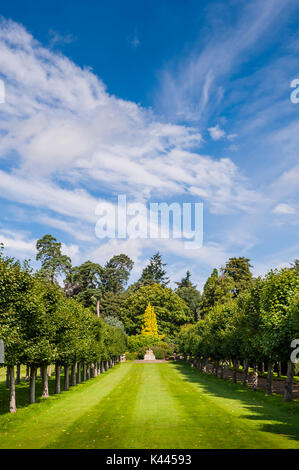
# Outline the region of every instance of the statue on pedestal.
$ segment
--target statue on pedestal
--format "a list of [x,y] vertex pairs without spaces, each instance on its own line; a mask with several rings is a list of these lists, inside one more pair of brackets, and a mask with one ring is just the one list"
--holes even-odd
[[151,348],[147,349],[145,356],[144,354],[144,358],[145,362],[147,360],[156,360],[155,356],[152,350],[150,349]]

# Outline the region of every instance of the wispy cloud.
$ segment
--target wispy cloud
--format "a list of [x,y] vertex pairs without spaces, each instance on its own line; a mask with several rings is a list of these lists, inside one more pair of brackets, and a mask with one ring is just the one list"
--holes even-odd
[[138,48],[141,44],[141,43],[138,37],[136,36],[138,35],[134,35],[133,40],[132,38],[131,44],[133,48]]
[[50,29],[49,32],[50,41],[49,45],[50,47],[54,47],[57,45],[62,45],[69,44],[75,41],[75,37],[71,34],[62,34],[57,31]]
[[[192,52],[186,57],[182,57],[174,64],[161,72],[161,79],[160,88],[157,94],[157,101],[166,115],[176,119],[199,121],[208,119],[223,99],[224,93],[223,84],[227,82],[229,76],[236,71],[246,59],[249,48],[255,45],[260,46],[258,42],[276,22],[281,21],[284,14],[291,14],[291,9],[296,3],[292,0],[281,2],[277,0],[269,0],[265,3],[257,0],[252,2],[242,3],[237,16],[233,8],[234,15],[237,19],[224,26],[221,21],[212,23],[209,36],[205,41],[198,41]],[[227,3],[217,6],[224,9],[227,17]],[[210,6],[214,10],[214,4]]]

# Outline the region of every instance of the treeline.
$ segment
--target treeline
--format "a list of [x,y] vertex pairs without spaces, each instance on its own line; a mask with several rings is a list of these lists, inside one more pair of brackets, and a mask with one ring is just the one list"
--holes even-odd
[[253,377],[252,388],[256,391],[258,384],[258,368],[260,364],[266,364],[267,372],[267,393],[272,395],[273,366],[283,364],[287,373],[285,388],[284,399],[289,402],[292,398],[292,389],[295,363],[290,358],[292,351],[291,342],[299,336],[299,264],[298,260],[289,268],[271,271],[263,278],[253,278],[250,272],[249,260],[244,258],[230,260],[220,274],[215,270],[207,281],[204,289],[202,301],[202,317],[197,323],[183,327],[178,337],[179,349],[180,353],[190,360],[194,366],[206,372],[209,361],[213,363],[214,373],[217,377],[220,368],[220,378],[228,378],[228,368],[232,363],[233,369],[233,382],[237,381],[238,364],[243,362],[243,385],[247,385],[249,367],[253,367]]
[[168,287],[169,281],[160,253],[155,253],[150,259],[147,265],[143,270],[139,279],[128,287],[127,286],[134,263],[126,254],[120,254],[112,257],[103,266],[88,260],[78,266],[72,266],[69,258],[62,254],[60,242],[50,235],[46,235],[36,242],[37,253],[36,258],[42,264],[38,275],[54,285],[59,278],[63,283],[65,295],[78,301],[91,310],[111,325],[123,327],[129,335],[141,333],[142,317],[148,302],[154,304],[160,330],[159,333],[168,336],[174,336],[179,330],[180,326],[195,319],[199,303],[200,293],[190,281],[190,273],[184,278],[175,291]]
[[55,364],[55,393],[59,395],[61,388],[61,369],[64,368],[64,379],[63,386],[64,390],[68,390],[69,386],[93,377],[106,370],[117,362],[126,349],[127,342],[123,327],[109,325],[78,301],[71,298],[67,298],[64,291],[53,279],[49,279],[39,272],[33,274],[27,262],[22,265],[11,258],[6,257],[0,252],[0,338],[5,342],[5,365],[7,369],[7,384],[10,388],[10,412],[16,412],[16,401],[15,382],[20,382],[20,367],[24,364],[27,368],[27,377],[30,382],[29,391],[29,403],[35,403],[35,387],[38,367],[40,368],[42,379],[42,396],[46,398],[49,394],[48,381],[48,368]]
[[[127,286],[134,263],[126,254],[115,255],[103,265],[89,261],[77,266],[72,266],[70,258],[62,254],[62,244],[50,235],[46,235],[36,242],[36,260],[41,263],[40,269],[34,274],[26,262],[23,266],[11,259],[0,255],[0,338],[5,341],[7,363],[11,377],[11,408],[14,409],[14,373],[17,366],[17,381],[20,363],[30,367],[30,402],[34,401],[35,380],[37,367],[42,367],[43,385],[43,395],[47,396],[47,375],[45,370],[49,364],[56,364],[57,388],[59,394],[61,366],[65,371],[64,389],[68,388],[69,370],[72,384],[76,381],[76,366],[84,376],[96,374],[103,366],[103,362],[114,360],[126,350],[126,335],[141,335],[143,314],[149,302],[154,307],[157,318],[158,334],[163,336],[166,343],[172,344],[178,341],[181,353],[194,359],[196,364],[202,367],[209,358],[215,362],[215,367],[223,372],[229,362],[233,363],[235,377],[237,361],[244,361],[246,383],[250,364],[254,369],[254,376],[257,377],[257,364],[267,362],[269,390],[271,394],[273,364],[277,362],[289,363],[287,400],[295,367],[289,361],[291,340],[298,337],[298,280],[299,262],[280,271],[272,271],[264,278],[253,279],[249,259],[242,257],[230,258],[220,270],[215,269],[207,280],[201,294],[192,281],[189,270],[173,290],[169,286],[169,279],[160,253],[153,254],[137,282]],[[77,369],[77,380],[82,378]]]

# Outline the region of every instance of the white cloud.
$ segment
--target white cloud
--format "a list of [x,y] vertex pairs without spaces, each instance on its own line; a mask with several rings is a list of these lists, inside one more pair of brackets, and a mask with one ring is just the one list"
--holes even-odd
[[74,265],[78,264],[79,260],[80,260],[79,253],[79,246],[74,244],[68,245],[62,243],[61,248],[62,255],[63,254],[67,256],[72,260],[72,264]]
[[63,220],[45,215],[40,215],[35,217],[36,221],[48,227],[52,227],[66,233],[70,234],[74,238],[80,241],[85,242],[94,242],[95,240],[94,225],[83,223],[85,222],[79,221]]
[[[159,201],[196,199],[204,201],[204,209],[220,215],[242,210],[247,213],[262,202],[261,194],[251,189],[236,164],[227,158],[213,158],[198,151],[203,139],[197,127],[160,122],[153,112],[135,104],[109,95],[100,79],[88,69],[78,67],[64,56],[45,49],[19,24],[4,21],[0,30],[0,69],[5,78],[8,102],[1,106],[0,127],[3,133],[0,143],[0,158],[7,159],[10,169],[0,170],[0,190],[3,198],[21,204],[35,209],[32,224],[39,223],[65,232],[76,240],[76,244],[67,245],[64,249],[77,263],[89,259],[102,263],[115,254],[125,252],[135,260],[134,275],[138,274],[144,266],[144,253],[160,250],[165,253],[194,263],[195,256],[198,263],[211,267],[221,264],[229,257],[234,240],[227,239],[222,243],[208,242],[199,250],[184,250],[181,240],[96,240],[94,233],[96,218],[94,212],[96,204],[107,197],[114,205],[117,194],[125,193],[130,201],[138,200],[147,202],[153,197]],[[19,254],[31,253],[35,243],[30,237],[5,236],[9,246],[19,246]],[[202,106],[208,101],[213,75],[206,74]],[[214,126],[214,135],[221,133],[232,140],[219,126]],[[243,245],[248,245],[253,241],[245,238]]]
[[73,191],[61,188],[55,184],[45,180],[38,180],[29,178],[25,178],[20,175],[9,174],[0,170],[0,187],[2,196],[6,199],[35,207],[45,208],[60,214],[86,221],[91,223],[96,221],[96,217],[94,214],[96,204],[100,201],[91,196],[84,189],[74,189]]
[[216,126],[208,128],[208,130],[212,139],[214,140],[218,140],[224,137],[225,137],[226,134],[224,130],[219,127],[219,125],[216,125]]
[[198,147],[202,139],[198,129],[193,127],[159,122],[150,110],[144,109],[134,103],[115,98],[106,92],[104,84],[88,69],[81,69],[64,56],[45,49],[21,26],[11,21],[3,21],[0,33],[0,69],[7,82],[7,102],[1,107],[0,126],[4,134],[0,143],[0,157],[6,158],[8,154],[15,154],[14,172],[0,172],[0,186],[8,199],[40,207],[44,207],[61,214],[92,221],[96,198],[90,194],[125,192],[133,199],[191,194],[204,195],[205,202],[218,212],[227,212],[228,206],[240,210],[247,210],[246,199],[257,200],[259,196],[249,189],[240,175],[237,167],[228,159],[217,160],[194,152],[192,147]]
[[19,257],[23,259],[26,258],[35,258],[35,254],[36,248],[35,249],[36,240],[28,239],[26,234],[20,233],[15,232],[11,230],[1,229],[0,232],[0,243],[4,243],[5,254],[15,257]]
[[280,215],[291,215],[296,213],[296,210],[290,205],[286,203],[283,203],[276,205],[272,211],[274,213]]

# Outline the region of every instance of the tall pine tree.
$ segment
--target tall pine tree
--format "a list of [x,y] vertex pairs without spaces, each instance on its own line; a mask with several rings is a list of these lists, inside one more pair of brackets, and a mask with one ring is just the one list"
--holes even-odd
[[162,258],[159,252],[157,252],[150,258],[150,262],[143,270],[141,277],[138,282],[139,285],[145,285],[158,283],[164,287],[168,285],[169,281],[168,277],[166,275],[166,270],[163,268],[167,265],[162,262]]

